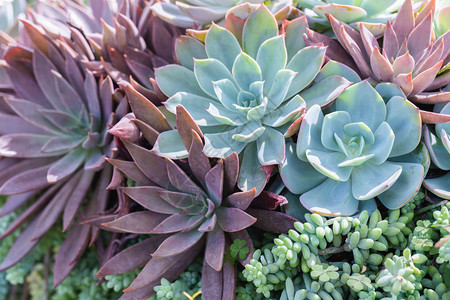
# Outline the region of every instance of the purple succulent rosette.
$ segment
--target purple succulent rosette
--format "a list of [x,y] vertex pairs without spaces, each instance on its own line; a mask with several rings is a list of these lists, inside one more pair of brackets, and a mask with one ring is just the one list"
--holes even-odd
[[328,215],[353,215],[364,202],[373,202],[376,196],[389,210],[399,208],[413,198],[423,182],[425,167],[414,157],[428,155],[423,148],[417,156],[414,152],[419,144],[421,136],[421,121],[418,109],[405,98],[398,96],[391,97],[385,104],[384,100],[366,80],[348,87],[335,101],[325,115],[317,105],[309,109],[302,122],[298,136],[297,144],[288,143],[286,159],[279,169],[284,182],[289,190],[295,194],[300,194],[300,202],[310,211]]
[[[111,193],[105,190],[112,175],[112,167],[105,163],[105,156],[112,157],[112,137],[107,134],[108,124],[112,124],[127,111],[126,100],[121,103],[122,95],[114,93],[113,84],[109,77],[98,80],[82,64],[63,42],[53,40],[30,21],[23,21],[25,31],[30,42],[26,45],[12,45],[6,50],[2,66],[9,78],[8,83],[0,88],[3,97],[0,114],[0,152],[1,158],[0,187],[0,195],[10,195],[0,214],[5,215],[25,205],[32,198],[33,202],[21,213],[0,238],[9,235],[23,224],[27,225],[0,266],[3,271],[20,261],[39,241],[54,224],[62,217],[64,231],[69,230],[68,238],[64,241],[56,258],[54,273],[54,284],[58,285],[74,267],[88,243],[94,243],[99,231],[97,227],[80,225],[79,222],[90,215],[102,213],[106,207]],[[89,194],[94,201],[84,202]]]

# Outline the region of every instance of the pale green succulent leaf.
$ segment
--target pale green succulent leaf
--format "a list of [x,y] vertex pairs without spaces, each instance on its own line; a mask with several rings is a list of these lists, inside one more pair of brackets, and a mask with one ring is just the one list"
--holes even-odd
[[228,79],[233,81],[232,75],[225,65],[217,59],[213,59],[209,58],[211,59],[195,60],[194,65],[194,73],[196,78],[199,85],[205,93],[214,98],[216,94],[214,90],[213,82],[224,79]]
[[[450,132],[450,122],[448,122],[444,123],[436,124],[435,129],[436,133],[440,134],[442,137],[442,131],[445,131],[447,134],[447,136]],[[446,103],[442,109],[440,109],[439,113],[445,115],[450,115],[450,102]],[[449,92],[450,90],[450,84],[449,86]],[[435,109],[436,111],[436,107],[435,105]],[[450,153],[450,150],[449,151]]]
[[422,128],[421,125],[421,119],[419,109],[406,99],[398,96],[391,98],[386,105],[387,112],[386,121],[390,126],[395,136],[394,144],[391,153],[389,157],[399,156],[410,152],[414,150],[420,142]]
[[233,152],[239,153],[246,147],[246,143],[242,142],[232,139],[232,136],[242,129],[241,126],[227,131],[216,133],[212,133],[204,134],[205,141],[205,145],[203,150],[206,156],[215,157],[223,158],[227,156]]
[[370,129],[367,125],[361,122],[357,122],[353,123],[345,124],[344,128],[344,132],[350,137],[363,137],[365,142],[365,145],[371,145],[375,142],[375,138],[374,135]]
[[250,86],[253,82],[262,80],[262,75],[261,70],[256,61],[251,57],[247,53],[242,52],[237,56],[233,65],[232,72],[233,76],[240,87],[244,90],[249,90]]
[[274,37],[265,41],[260,47],[257,53],[256,60],[261,69],[262,73],[262,77],[264,81],[264,91],[266,94],[269,92],[276,75],[278,71],[284,69],[286,65],[287,61],[287,53],[285,44],[285,40],[283,35],[278,35]]
[[[350,114],[352,122],[364,122],[373,132],[385,120],[386,114],[386,108],[383,99],[367,81],[362,81],[347,88],[336,100],[336,110],[341,111],[346,111]],[[375,112],[377,113],[370,113]]]
[[278,35],[278,27],[277,22],[275,18],[266,6],[262,5],[252,13],[249,17],[245,23],[243,30],[243,50],[247,53],[252,57],[256,58],[258,50],[263,43],[265,41],[273,37]]
[[303,34],[307,34],[308,25],[306,17],[297,18],[287,23],[285,27],[285,31],[286,35],[285,41],[288,57],[289,62],[295,54],[299,51],[305,47],[305,42],[303,39],[298,37],[303,37]]
[[312,82],[319,72],[325,58],[325,54],[326,48],[318,46],[310,46],[304,48],[297,53],[291,60],[288,64],[286,68],[298,73],[292,82],[286,97],[289,98],[301,91],[306,87]]
[[296,152],[298,157],[303,161],[307,161],[306,154],[306,149],[323,149],[323,145],[321,143],[321,130],[323,122],[324,117],[320,107],[321,106],[315,105],[308,110],[303,119],[299,130],[297,144]]
[[167,110],[175,114],[176,112],[176,107],[181,104],[189,113],[199,126],[208,126],[221,125],[222,123],[220,122],[210,114],[206,111],[210,106],[210,104],[220,104],[220,103],[210,98],[205,97],[194,94],[183,92],[178,92],[164,103]]
[[305,101],[298,95],[297,95],[276,109],[266,114],[261,121],[265,125],[273,127],[278,127],[284,125],[289,122],[297,119],[300,115],[300,114],[306,107]]
[[[450,137],[446,130],[442,128],[440,132],[438,131],[440,134],[441,141],[443,144],[445,148],[449,154],[450,156]],[[450,131],[450,130],[448,131],[449,133]]]
[[429,131],[428,126],[424,129],[424,140],[427,145],[431,157],[434,164],[438,167],[443,170],[450,170],[450,158],[449,160],[450,155],[442,142],[441,138],[437,136],[430,130]]
[[279,107],[282,102],[286,99],[286,95],[294,78],[298,74],[288,69],[283,69],[278,71],[274,79],[273,84],[268,95],[268,102],[267,106],[268,112]]
[[434,194],[441,198],[445,199],[450,200],[450,172],[448,172],[443,176],[439,177],[430,179],[425,179],[423,183],[426,188]]
[[309,191],[300,196],[300,200],[304,207],[313,212],[325,215],[334,216],[347,216],[352,215],[358,210],[359,201],[354,198],[351,191],[350,181],[336,181],[330,178],[329,177],[326,181]]
[[308,108],[316,104],[322,107],[327,105],[335,99],[352,83],[343,77],[339,76],[331,76],[317,82],[313,85],[307,89],[301,92],[300,95],[305,101]]
[[374,156],[371,160],[371,162],[377,165],[382,164],[388,158],[394,143],[395,136],[393,132],[388,123],[384,122],[377,128],[377,130],[373,133],[375,142],[371,145],[366,146],[364,150],[364,154],[374,154]]
[[320,71],[318,75],[316,76],[315,81],[320,81],[328,77],[337,75],[343,77],[348,80],[348,81],[354,83],[359,82],[362,80],[359,76],[354,70],[347,66],[341,63],[336,61],[330,60],[325,65]]
[[306,192],[312,189],[317,186],[328,178],[321,173],[315,170],[309,162],[305,162],[299,159],[298,158],[295,151],[295,144],[291,142],[286,144],[285,159],[283,163],[279,165],[280,174],[286,186],[292,193],[297,194],[301,194]]
[[346,160],[346,156],[339,152],[333,152],[317,150],[312,149],[308,149],[306,152],[306,156],[308,160],[315,169],[320,172],[324,175],[334,180],[339,181],[347,181],[352,173],[353,167],[349,166],[341,167],[338,166],[340,163]]
[[351,166],[353,167],[358,166],[362,164],[371,159],[374,155],[375,154],[367,154],[369,155],[364,155],[357,157],[348,159],[338,164],[339,167],[347,167]]
[[232,135],[232,139],[241,142],[249,143],[254,141],[258,139],[264,132],[266,128],[262,126],[255,122],[251,122],[237,128],[241,128],[241,131]]
[[364,18],[367,14],[365,10],[357,6],[349,5],[343,5],[330,4],[326,5],[316,6],[313,9],[314,12],[323,18],[325,18],[325,13],[331,14],[338,19],[346,23],[352,23],[360,20]]
[[373,16],[382,13],[388,8],[394,5],[399,5],[404,1],[402,0],[372,0],[363,0],[361,3],[360,7],[366,11],[368,16]]
[[202,96],[206,96],[206,95],[197,83],[197,81],[194,72],[182,66],[178,65],[170,64],[155,70],[155,77],[159,87],[166,96],[171,97],[180,91],[198,95]]
[[257,106],[250,109],[247,113],[247,120],[252,121],[260,121],[263,117],[265,113],[266,109],[267,101],[267,97],[264,97],[263,99],[263,103]]
[[256,187],[256,193],[259,194],[264,188],[268,180],[266,172],[261,169],[263,166],[260,164],[257,153],[257,148],[256,143],[251,143],[245,148],[244,153],[242,157],[239,174],[238,181],[238,187],[243,191],[249,191]]
[[194,58],[199,59],[204,59],[208,57],[205,50],[205,46],[199,41],[191,37],[187,36],[180,36],[177,40],[175,47],[175,53],[177,58],[181,65],[191,70],[195,69],[194,68]]
[[424,176],[424,169],[421,164],[409,163],[395,162],[402,167],[402,172],[400,176],[394,184],[386,191],[379,195],[378,194],[378,199],[389,209],[393,210],[401,207],[412,199],[416,195],[419,190],[423,180]]
[[172,159],[180,159],[188,157],[188,151],[184,145],[180,136],[177,130],[171,130],[160,133],[152,150],[159,155]]
[[218,121],[223,124],[234,126],[242,125],[248,122],[248,121],[245,117],[245,116],[238,112],[228,110],[228,109],[218,103],[210,103],[208,109],[205,110],[210,114]]
[[329,114],[325,115],[322,126],[321,131],[321,142],[323,146],[329,150],[336,151],[341,151],[341,147],[335,137],[335,133],[341,140],[347,137],[347,135],[344,131],[344,126],[351,122],[351,118],[349,114],[345,111],[336,111]]
[[194,24],[193,20],[178,9],[173,7],[174,5],[169,3],[163,2],[157,2],[152,6],[152,10],[159,18],[176,26],[184,28],[191,28]]
[[228,30],[213,23],[210,28],[206,36],[205,40],[205,44],[206,52],[209,58],[214,58],[220,61],[230,70],[231,70],[236,57],[240,54],[241,50],[239,43],[233,34]]
[[270,127],[265,127],[265,131],[257,140],[257,152],[258,158],[261,164],[264,165],[281,164],[285,157],[285,144],[284,135],[280,132]]
[[405,97],[405,96],[403,92],[398,86],[399,85],[392,83],[384,82],[376,85],[375,89],[379,94],[385,101],[386,102],[395,96]]
[[223,79],[213,82],[213,86],[217,99],[227,108],[232,111],[235,110],[235,106],[238,98],[238,91],[234,83],[229,79]]
[[354,197],[359,200],[366,200],[379,195],[391,187],[401,175],[402,169],[401,165],[386,162],[380,165],[376,165],[368,162],[364,164],[353,168],[352,176],[351,180],[352,184],[352,192]]

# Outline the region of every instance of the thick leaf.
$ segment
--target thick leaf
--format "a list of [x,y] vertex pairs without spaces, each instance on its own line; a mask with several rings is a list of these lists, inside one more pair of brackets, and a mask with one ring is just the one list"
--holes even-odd
[[222,296],[221,300],[231,300],[235,299],[236,290],[237,276],[236,266],[235,265],[225,264],[222,271],[223,281]]
[[378,194],[378,199],[389,209],[393,210],[401,207],[411,200],[416,195],[419,190],[423,180],[424,176],[424,168],[421,164],[394,162],[402,167],[402,172],[400,176],[394,184],[386,191],[379,195]]
[[321,134],[324,117],[322,112],[320,106],[314,104],[307,112],[304,117],[299,130],[298,135],[296,151],[297,156],[303,161],[307,161],[306,154],[306,149],[323,149],[321,142]]
[[344,131],[345,125],[351,123],[351,119],[350,114],[345,111],[336,111],[325,115],[321,131],[321,140],[322,144],[326,149],[334,151],[343,152],[343,154],[348,155],[346,152],[346,148],[342,149],[341,145],[338,143],[339,139],[342,140],[352,137]]
[[192,138],[192,132],[195,132],[200,138],[204,138],[202,132],[198,126],[183,106],[177,106],[176,111],[176,123],[178,132],[187,150],[189,150],[191,146]]
[[257,154],[257,143],[250,143],[246,148],[242,157],[240,171],[238,181],[238,186],[241,190],[246,191],[252,190],[255,187],[257,195],[262,191],[266,184],[269,179],[268,175],[265,171],[261,169],[263,167],[259,161]]
[[243,48],[246,53],[255,58],[257,54],[258,50],[263,42],[277,35],[278,33],[278,29],[277,22],[274,16],[269,11],[266,6],[262,5],[252,13],[249,17],[245,23],[243,30]]
[[223,196],[223,185],[224,177],[223,162],[220,160],[205,176],[205,182],[208,192],[209,197],[213,201],[215,206],[218,207],[221,205]]
[[50,153],[45,153],[40,151],[43,147],[52,137],[47,135],[41,135],[20,133],[18,134],[10,134],[0,137],[0,155],[8,157],[15,157],[28,158],[37,157],[54,156],[59,154],[62,152]]
[[300,93],[300,95],[305,101],[308,108],[316,104],[322,107],[327,105],[340,95],[351,83],[343,77],[339,76],[330,76],[314,84],[314,85]]
[[224,201],[225,204],[242,210],[246,210],[254,199],[256,194],[256,190],[254,187],[254,189],[244,192],[237,192],[228,196]]
[[370,61],[373,73],[378,81],[387,82],[392,82],[394,79],[394,71],[390,62],[382,55],[381,54],[377,47],[375,47],[374,50],[370,56]]
[[329,60],[321,70],[315,79],[318,82],[323,80],[327,78],[328,77],[337,75],[342,77],[346,79],[350,82],[355,83],[361,81],[361,79],[357,73],[352,69],[346,65],[336,61],[330,60]]
[[206,96],[202,89],[198,86],[197,81],[195,77],[194,72],[184,67],[177,65],[166,65],[166,66],[159,68],[155,70],[155,77],[159,87],[166,96],[171,97],[178,92],[185,92],[202,96]]
[[186,232],[191,230],[195,227],[200,224],[203,219],[204,221],[204,216],[200,215],[195,216],[188,215],[176,214],[170,216],[164,220],[157,226],[152,230],[151,234],[157,234],[174,233],[179,231]]
[[191,144],[189,150],[188,162],[191,169],[194,175],[201,184],[205,187],[205,177],[208,172],[211,168],[211,165],[208,157],[202,151],[203,147],[203,143],[198,133],[192,130],[191,133],[192,135],[191,140]]
[[376,165],[369,162],[356,167],[353,169],[351,182],[353,196],[359,200],[366,200],[379,195],[388,189],[395,183],[402,173],[402,166],[399,164],[395,164],[387,162],[380,165]]
[[374,156],[371,160],[371,162],[377,165],[382,164],[389,156],[393,146],[395,138],[394,134],[387,122],[383,122],[377,129],[374,133],[375,143],[372,145],[368,145],[364,150],[364,154],[374,154]]
[[218,80],[225,79],[233,80],[233,76],[225,65],[220,61],[216,59],[211,58],[207,59],[194,59],[194,73],[198,83],[205,93],[214,98],[215,97],[215,93],[213,85],[213,82]]
[[171,205],[160,197],[158,192],[166,190],[158,187],[139,186],[141,187],[122,187],[121,189],[124,193],[130,197],[138,203],[151,211],[164,214],[175,214],[179,212],[179,210]]
[[205,300],[222,299],[223,285],[223,271],[216,271],[210,266],[205,259],[203,263],[202,274],[202,295]]
[[[386,108],[383,99],[367,81],[364,81],[353,85],[346,89],[336,100],[336,110],[342,110],[346,111],[350,114],[352,122],[364,122],[373,132],[385,120],[386,114]],[[367,114],[369,111],[374,113]],[[364,94],[364,98],[360,96]]]
[[270,127],[266,127],[265,131],[257,141],[257,152],[259,161],[263,166],[268,165],[279,164],[283,162],[285,158],[285,142],[284,135],[278,131]]
[[262,81],[262,72],[257,62],[250,56],[244,52],[241,52],[236,58],[233,65],[232,72],[234,78],[239,86],[245,91],[249,91],[251,84],[258,81]]
[[410,102],[404,98],[396,96],[392,98],[386,105],[387,112],[386,121],[390,126],[395,136],[394,144],[391,153],[389,157],[399,156],[413,151],[419,143],[421,135],[421,122],[418,108],[416,107]]
[[239,162],[238,153],[234,152],[229,155],[223,159],[224,169],[224,182],[223,191],[224,195],[228,195],[232,193],[235,189],[236,184],[238,179],[239,169]]
[[312,212],[330,216],[347,216],[352,215],[358,210],[359,201],[354,198],[352,194],[350,181],[346,181],[342,182],[333,180],[334,179],[329,178],[317,187],[307,192],[300,196],[300,200],[304,207],[305,207]]
[[285,233],[294,228],[294,223],[298,221],[297,219],[288,215],[284,213],[273,211],[257,209],[249,208],[246,212],[253,216],[253,217],[257,218],[257,222],[252,226],[254,226],[262,230],[278,234]]
[[170,182],[174,187],[180,191],[193,195],[204,194],[203,190],[184,172],[181,168],[170,159],[166,159],[166,166],[167,170],[168,178]]
[[76,224],[71,230],[62,244],[55,259],[55,263],[53,271],[54,273],[54,277],[53,288],[59,285],[70,273],[73,269],[83,253],[88,243],[90,235],[91,230],[91,226],[87,225]]
[[346,181],[349,179],[353,169],[353,167],[349,166],[345,166],[339,167],[340,163],[346,160],[346,156],[339,152],[332,152],[310,149],[306,150],[306,156],[308,160],[315,169],[320,172],[324,175],[332,179],[339,181]]
[[207,234],[207,238],[205,252],[205,260],[209,265],[212,268],[218,272],[221,271],[225,249],[225,234],[220,228],[216,227],[213,231],[211,231]]
[[141,211],[127,214],[111,222],[106,223],[102,224],[102,225],[115,232],[127,232],[143,234],[148,234],[165,219],[167,218],[167,215],[162,214],[149,211]]
[[49,185],[49,184],[46,178],[49,167],[50,169],[50,164],[46,166],[40,167],[25,171],[14,176],[8,180],[2,185],[0,189],[0,193],[5,195],[22,193],[31,191],[41,189]]
[[217,157],[222,158],[227,156],[234,152],[239,153],[243,150],[246,145],[246,143],[232,139],[232,136],[237,133],[239,128],[235,128],[235,129],[223,132],[210,134],[204,134],[205,140],[205,146],[203,150],[206,155],[210,157]]
[[326,13],[332,15],[338,19],[346,23],[352,23],[360,20],[367,16],[367,12],[363,9],[357,6],[349,5],[343,5],[331,3],[332,4],[314,6],[313,10],[320,16],[324,18]]
[[65,178],[66,177],[74,173],[80,166],[84,161],[88,152],[82,148],[78,148],[72,150],[66,155],[51,165],[47,173],[46,179],[50,183],[54,183]]
[[256,60],[261,69],[262,77],[264,81],[264,90],[266,94],[271,88],[275,78],[275,75],[281,70],[285,68],[287,61],[287,53],[284,36],[279,35],[265,41],[260,47],[257,53]]
[[426,188],[434,194],[441,198],[449,200],[450,198],[450,191],[448,187],[450,186],[450,172],[448,172],[443,176],[439,177],[430,179],[425,179],[423,183],[425,187]]
[[309,46],[299,51],[291,60],[285,68],[299,73],[293,80],[286,96],[286,98],[289,98],[301,91],[306,87],[312,82],[319,72],[321,68],[325,58],[325,54],[326,48],[317,46]]
[[299,51],[305,47],[305,43],[303,39],[299,38],[299,36],[302,36],[307,33],[306,30],[308,28],[308,24],[306,18],[306,16],[302,16],[291,21],[288,21],[284,29],[286,34],[286,45],[289,62],[295,54]]
[[127,176],[140,185],[145,186],[151,186],[155,184],[149,179],[140,170],[134,162],[107,158],[106,160],[110,163],[115,167],[117,168]]
[[193,58],[200,59],[208,58],[205,49],[205,45],[193,38],[188,36],[180,36],[176,41],[175,46],[175,50],[176,56],[179,62],[185,67],[191,70],[194,68],[194,63]]
[[301,160],[296,156],[295,149],[295,145],[292,143],[288,143],[286,149],[286,158],[284,162],[279,166],[279,171],[285,185],[292,193],[297,194],[301,194],[307,191],[312,189],[317,186],[324,181],[327,177],[316,171],[313,167],[309,162],[305,162]]
[[153,151],[159,155],[165,157],[172,159],[180,159],[188,157],[188,152],[183,141],[180,136],[178,130],[170,130],[160,133],[157,139],[153,148]]
[[226,232],[233,232],[241,230],[246,228],[250,226],[256,222],[256,219],[241,210],[237,208],[219,207],[221,208],[216,209],[217,221],[221,228]]
[[100,277],[128,272],[137,268],[144,266],[151,258],[150,254],[153,253],[164,239],[167,238],[167,235],[154,235],[142,241],[128,247],[111,258],[106,262],[102,266],[96,274],[97,277]]
[[168,238],[163,242],[161,244],[158,248],[152,255],[155,258],[168,257],[179,254],[186,251],[200,241],[204,234],[204,233],[196,230],[192,230],[188,232],[180,232],[173,235]]
[[275,109],[279,107],[281,103],[282,103],[286,100],[286,96],[289,89],[294,79],[297,75],[299,74],[288,69],[283,69],[278,71],[274,76],[273,84],[270,89],[267,98],[268,96],[267,110],[270,111]]
[[219,26],[213,23],[208,31],[206,35],[205,44],[206,51],[209,58],[213,58],[217,59],[223,63],[230,71],[236,58],[240,54],[241,50],[239,43],[235,37],[231,32],[226,29]]

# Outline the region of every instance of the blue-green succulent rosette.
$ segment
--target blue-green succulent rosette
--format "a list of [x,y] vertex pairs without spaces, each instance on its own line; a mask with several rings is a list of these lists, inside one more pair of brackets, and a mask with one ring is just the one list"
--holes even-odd
[[375,196],[389,209],[399,208],[412,199],[419,189],[423,181],[425,168],[421,163],[428,155],[425,148],[420,144],[421,134],[421,121],[419,110],[403,96],[394,96],[385,102],[377,92],[366,80],[348,87],[335,101],[326,114],[316,105],[312,106],[305,115],[298,134],[297,144],[291,142],[287,144],[286,159],[279,168],[281,176],[287,188],[294,194],[299,194],[302,205],[312,212],[328,215],[354,215],[365,200],[375,202]]
[[[444,199],[450,200],[450,126],[450,122],[447,123],[437,124],[433,128],[429,128],[430,125],[424,126],[423,137],[429,151],[431,159],[435,167],[443,171],[444,175],[431,178],[424,179],[424,186],[434,194]],[[435,106],[435,112],[439,112],[441,114],[450,115],[450,103],[438,105]],[[446,87],[445,91],[450,91],[450,86]]]
[[[264,5],[252,6],[248,4],[235,8],[241,17],[241,12],[253,9],[248,18],[243,19],[244,24],[239,33],[239,24],[235,24],[236,20],[242,20],[229,12],[225,28],[214,24],[205,32],[203,40],[187,36],[180,37],[176,45],[176,54],[181,65],[169,65],[156,70],[156,80],[160,88],[169,98],[164,104],[168,112],[175,113],[177,105],[182,105],[189,113],[204,133],[205,141],[204,153],[209,156],[223,158],[234,152],[241,154],[241,164],[238,185],[243,190],[250,190],[255,187],[259,193],[267,182],[267,175],[262,166],[281,164],[285,158],[285,137],[293,134],[298,130],[299,124],[306,108],[315,104],[323,106],[333,101],[351,82],[339,75],[340,71],[353,72],[338,62],[331,62],[323,67],[326,48],[320,45],[306,46],[301,37],[306,32],[307,24],[305,16],[291,21],[284,21],[282,28],[283,32],[279,33],[277,21],[274,16]],[[160,135],[153,149],[159,154],[172,158],[185,158],[187,153],[176,130],[171,130]]]

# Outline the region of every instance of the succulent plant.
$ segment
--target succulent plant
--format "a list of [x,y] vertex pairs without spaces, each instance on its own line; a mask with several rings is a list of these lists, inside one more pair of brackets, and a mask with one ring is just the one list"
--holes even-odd
[[448,0],[441,0],[436,2],[436,7],[434,24],[434,30],[436,34],[437,38],[438,37],[445,34],[446,32],[450,30],[450,1]]
[[[111,131],[122,138],[122,142],[130,153],[133,161],[109,160],[113,165],[137,183],[137,187],[120,187],[123,193],[146,209],[127,213],[113,221],[102,224],[103,228],[115,231],[145,234],[154,234],[146,240],[132,247],[139,250],[124,249],[105,264],[99,272],[99,276],[114,274],[123,272],[122,267],[133,268],[146,264],[143,270],[125,291],[125,297],[147,297],[154,293],[153,288],[162,277],[173,281],[189,262],[203,247],[206,239],[205,256],[203,267],[203,298],[208,299],[215,299],[234,293],[235,285],[235,267],[227,263],[223,263],[226,246],[236,239],[244,240],[249,251],[241,261],[245,261],[251,257],[253,248],[251,240],[245,229],[258,221],[254,216],[264,215],[255,225],[276,231],[285,230],[296,220],[278,212],[247,208],[256,196],[256,189],[244,192],[235,189],[239,168],[238,154],[233,153],[220,160],[211,159],[202,152],[204,135],[194,121],[182,106],[178,106],[176,120],[177,133],[188,151],[187,161],[174,161],[138,145],[139,139],[133,143],[124,138],[128,132],[123,124],[119,122]],[[128,96],[129,101],[136,118],[130,121],[141,128],[142,138],[150,145],[156,140],[152,133],[171,129],[163,114],[148,100],[126,83],[121,83]],[[150,242],[153,248],[147,248]],[[152,257],[147,256],[150,250]]]
[[247,1],[239,0],[214,1],[208,0],[184,0],[180,1],[170,0],[165,0],[158,2],[156,2],[152,9],[159,17],[167,22],[183,28],[200,28],[213,22],[223,25],[227,11],[234,6],[244,3],[259,4],[269,2],[267,5],[270,10],[275,13],[287,6],[292,5],[292,0],[274,0],[270,1],[254,0]]
[[[70,230],[68,237],[63,244],[55,262],[54,281],[56,286],[68,275],[89,241],[94,242],[99,231],[96,227],[78,225],[79,220],[89,215],[103,212],[111,194],[105,189],[111,178],[112,169],[110,165],[105,164],[105,156],[111,156],[112,137],[107,135],[108,124],[113,124],[116,118],[122,116],[127,108],[125,101],[118,105],[122,97],[120,93],[114,94],[112,80],[108,77],[96,80],[91,72],[87,71],[63,42],[54,40],[45,34],[34,24],[28,21],[23,21],[29,43],[11,46],[5,54],[1,66],[9,76],[11,86],[2,86],[0,90],[4,97],[1,108],[1,119],[0,156],[1,154],[0,195],[11,195],[1,211],[1,215],[7,214],[26,204],[28,200],[33,199],[32,203],[21,213],[1,238],[6,236],[28,221],[27,227],[18,238],[0,267],[2,271],[12,266],[23,258],[58,220],[63,214],[63,231]],[[88,195],[91,200],[87,203],[83,201]]]
[[[234,8],[229,12],[225,28],[212,24],[208,30],[201,33],[196,33],[194,37],[182,36],[176,44],[177,59],[182,65],[169,65],[156,70],[156,80],[161,91],[170,97],[164,104],[168,111],[174,113],[178,105],[182,105],[192,116],[195,121],[205,133],[205,155],[224,158],[233,152],[239,153],[243,151],[238,186],[245,191],[256,187],[258,194],[265,185],[270,169],[262,167],[281,163],[285,157],[285,136],[293,135],[298,127],[305,109],[315,104],[325,106],[335,99],[350,82],[343,77],[328,73],[326,68],[321,69],[324,60],[325,48],[319,45],[305,47],[304,41],[297,39],[305,32],[307,25],[305,16],[284,22],[280,33],[275,17],[264,5],[252,6],[248,3]],[[182,143],[175,131],[162,133],[153,150],[162,155],[170,155],[164,151]],[[172,154],[173,159],[187,157],[187,151]],[[348,68],[336,62],[330,62],[340,68]]]
[[381,35],[385,29],[387,20],[392,20],[395,16],[397,12],[404,0],[390,0],[380,1],[374,0],[352,1],[316,0],[294,0],[296,5],[304,9],[306,15],[311,18],[311,27],[316,30],[321,31],[325,31],[331,29],[330,25],[326,19],[325,14],[330,14],[339,20],[345,23],[350,24],[354,27],[358,27],[360,22],[371,32],[376,36]]
[[17,28],[17,19],[19,15],[24,13],[26,9],[27,5],[27,0],[0,0],[0,30],[7,32],[12,35],[14,30],[16,36],[18,32]]
[[[398,96],[393,97],[386,102],[366,80],[348,87],[336,100],[330,112],[324,115],[319,106],[314,106],[309,109],[304,118],[299,131],[297,145],[288,143],[286,159],[279,167],[281,176],[288,189],[295,194],[301,194],[300,201],[310,211],[330,215],[352,215],[358,210],[358,206],[377,197],[389,210],[401,207],[415,196],[419,189],[424,176],[424,166],[408,158],[419,144],[421,135],[421,123],[418,109],[406,99]],[[425,151],[422,155],[428,155]]]
[[[450,126],[450,122],[439,124],[434,125],[434,130],[432,129],[433,125],[424,125],[423,138],[430,154],[431,159],[435,166],[442,171],[438,171],[438,174],[433,177],[435,178],[427,178],[424,182],[424,186],[435,195],[445,199],[450,199]],[[445,103],[447,104],[436,105],[435,109],[439,114],[450,115],[450,102]],[[444,90],[450,92],[450,85]],[[445,173],[441,176],[440,176],[439,172],[443,172]]]
[[415,18],[411,0],[405,0],[393,24],[388,20],[383,40],[382,48],[375,37],[364,26],[360,25],[360,34],[328,13],[327,15],[336,36],[343,48],[352,56],[363,79],[370,78],[378,82],[392,82],[399,86],[410,101],[417,103],[435,104],[448,101],[448,95],[442,92],[432,92],[444,87],[450,83],[450,73],[445,71],[445,67],[450,61],[449,45],[446,41],[450,35],[449,31],[437,40],[433,40],[432,20],[435,1],[429,1]]

